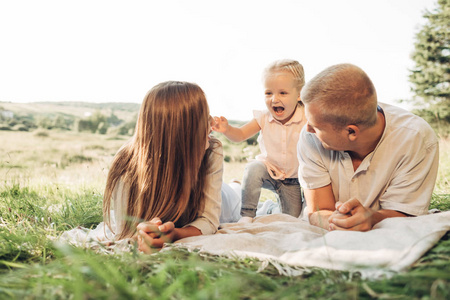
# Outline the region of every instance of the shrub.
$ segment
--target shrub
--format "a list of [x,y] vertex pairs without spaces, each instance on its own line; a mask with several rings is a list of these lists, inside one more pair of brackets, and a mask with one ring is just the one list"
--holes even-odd
[[35,132],[34,135],[38,137],[48,137],[49,135],[47,131],[41,130],[39,130]]
[[106,122],[100,122],[98,126],[97,132],[100,134],[106,134],[107,131],[109,126],[108,125]]
[[29,131],[29,128],[26,126],[22,124],[18,124],[14,126],[13,126],[12,130],[17,131]]
[[71,164],[84,163],[93,161],[92,157],[89,157],[81,154],[73,155],[64,154],[61,159],[60,165],[62,169],[63,168],[64,168]]
[[9,131],[11,130],[11,127],[5,124],[0,124],[0,130]]

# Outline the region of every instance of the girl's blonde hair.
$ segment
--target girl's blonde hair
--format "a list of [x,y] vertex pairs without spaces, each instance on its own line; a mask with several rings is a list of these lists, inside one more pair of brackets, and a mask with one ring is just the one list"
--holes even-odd
[[103,208],[106,223],[110,226],[110,214],[113,191],[120,179],[130,187],[130,191],[126,206],[126,221],[122,231],[118,233],[120,238],[131,237],[135,232],[137,224],[142,221],[148,221],[155,217],[161,218],[162,222],[173,221],[177,227],[181,227],[193,221],[204,208],[204,188],[208,166],[208,157],[215,142],[210,145],[205,154],[205,147],[209,130],[209,110],[205,96],[201,88],[196,84],[185,82],[168,81],[158,84],[149,91],[143,101],[139,114],[134,135],[131,140],[120,149],[113,161],[108,176],[104,195]]
[[289,59],[278,60],[273,62],[267,67],[265,69],[263,73],[263,77],[264,79],[271,74],[278,72],[288,72],[292,74],[294,78],[295,84],[299,92],[300,92],[305,84],[305,76],[303,67],[298,61]]

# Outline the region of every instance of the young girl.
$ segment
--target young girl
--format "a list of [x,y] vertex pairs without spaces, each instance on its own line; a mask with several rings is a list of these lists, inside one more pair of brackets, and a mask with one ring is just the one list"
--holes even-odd
[[286,213],[296,217],[300,215],[302,207],[301,190],[298,180],[298,164],[296,148],[300,132],[306,121],[304,110],[300,97],[301,88],[305,85],[303,66],[295,60],[280,60],[274,62],[267,67],[264,72],[265,102],[268,110],[262,111],[254,111],[254,119],[239,128],[229,125],[227,119],[223,117],[214,117],[215,123],[213,130],[224,133],[227,138],[236,143],[247,139],[260,132],[258,139],[261,154],[257,156],[255,161],[249,163],[246,167],[243,178],[242,193],[241,222],[251,222],[256,213],[257,206],[262,188],[270,189],[278,195],[282,213]]
[[[117,239],[137,237],[140,251],[150,252],[152,248],[161,248],[164,242],[172,242],[185,237],[215,233],[218,228],[221,209],[221,193],[223,166],[222,146],[218,140],[209,137],[211,130],[208,104],[201,88],[195,84],[184,82],[164,82],[153,87],[146,96],[141,107],[134,135],[130,141],[121,148],[114,158],[108,175],[103,204],[103,212],[106,224],[114,231]],[[111,228],[111,209],[114,209],[115,230]]]

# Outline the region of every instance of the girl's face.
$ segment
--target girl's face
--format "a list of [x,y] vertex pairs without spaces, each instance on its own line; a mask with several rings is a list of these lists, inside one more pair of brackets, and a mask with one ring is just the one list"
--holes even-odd
[[283,124],[289,121],[294,114],[297,106],[298,101],[300,101],[300,92],[295,85],[294,77],[291,73],[282,71],[280,72],[269,73],[265,79],[264,85],[265,87],[265,102],[269,111],[274,118]]

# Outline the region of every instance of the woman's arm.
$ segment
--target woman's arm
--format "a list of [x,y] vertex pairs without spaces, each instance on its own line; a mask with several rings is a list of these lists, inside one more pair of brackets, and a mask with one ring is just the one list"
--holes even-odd
[[137,227],[137,238],[140,250],[147,253],[151,253],[153,249],[157,249],[162,247],[164,243],[174,242],[185,237],[195,236],[205,234],[212,234],[217,231],[219,224],[219,218],[221,210],[221,192],[223,169],[223,152],[221,144],[218,140],[216,146],[212,151],[209,157],[210,165],[207,176],[207,181],[204,187],[205,204],[204,209],[194,221],[181,228],[176,228],[173,222],[167,222],[163,224],[159,217],[147,222],[140,223]]
[[168,222],[163,224],[159,218],[155,218],[152,220],[147,222],[143,222],[137,225],[137,234],[138,246],[139,250],[145,253],[152,253],[156,249],[161,249],[165,243],[169,243],[174,242],[180,239],[192,236],[197,236],[202,234],[198,228],[192,226],[188,226],[181,228],[176,228],[173,222]]
[[221,210],[221,205],[222,201],[221,194],[221,189],[223,178],[223,151],[222,146],[218,140],[214,143],[214,147],[209,155],[210,165],[206,178],[206,181],[204,187],[204,210],[198,214],[197,219],[186,225],[198,228],[202,234],[214,234],[217,230],[219,226],[219,221]]

